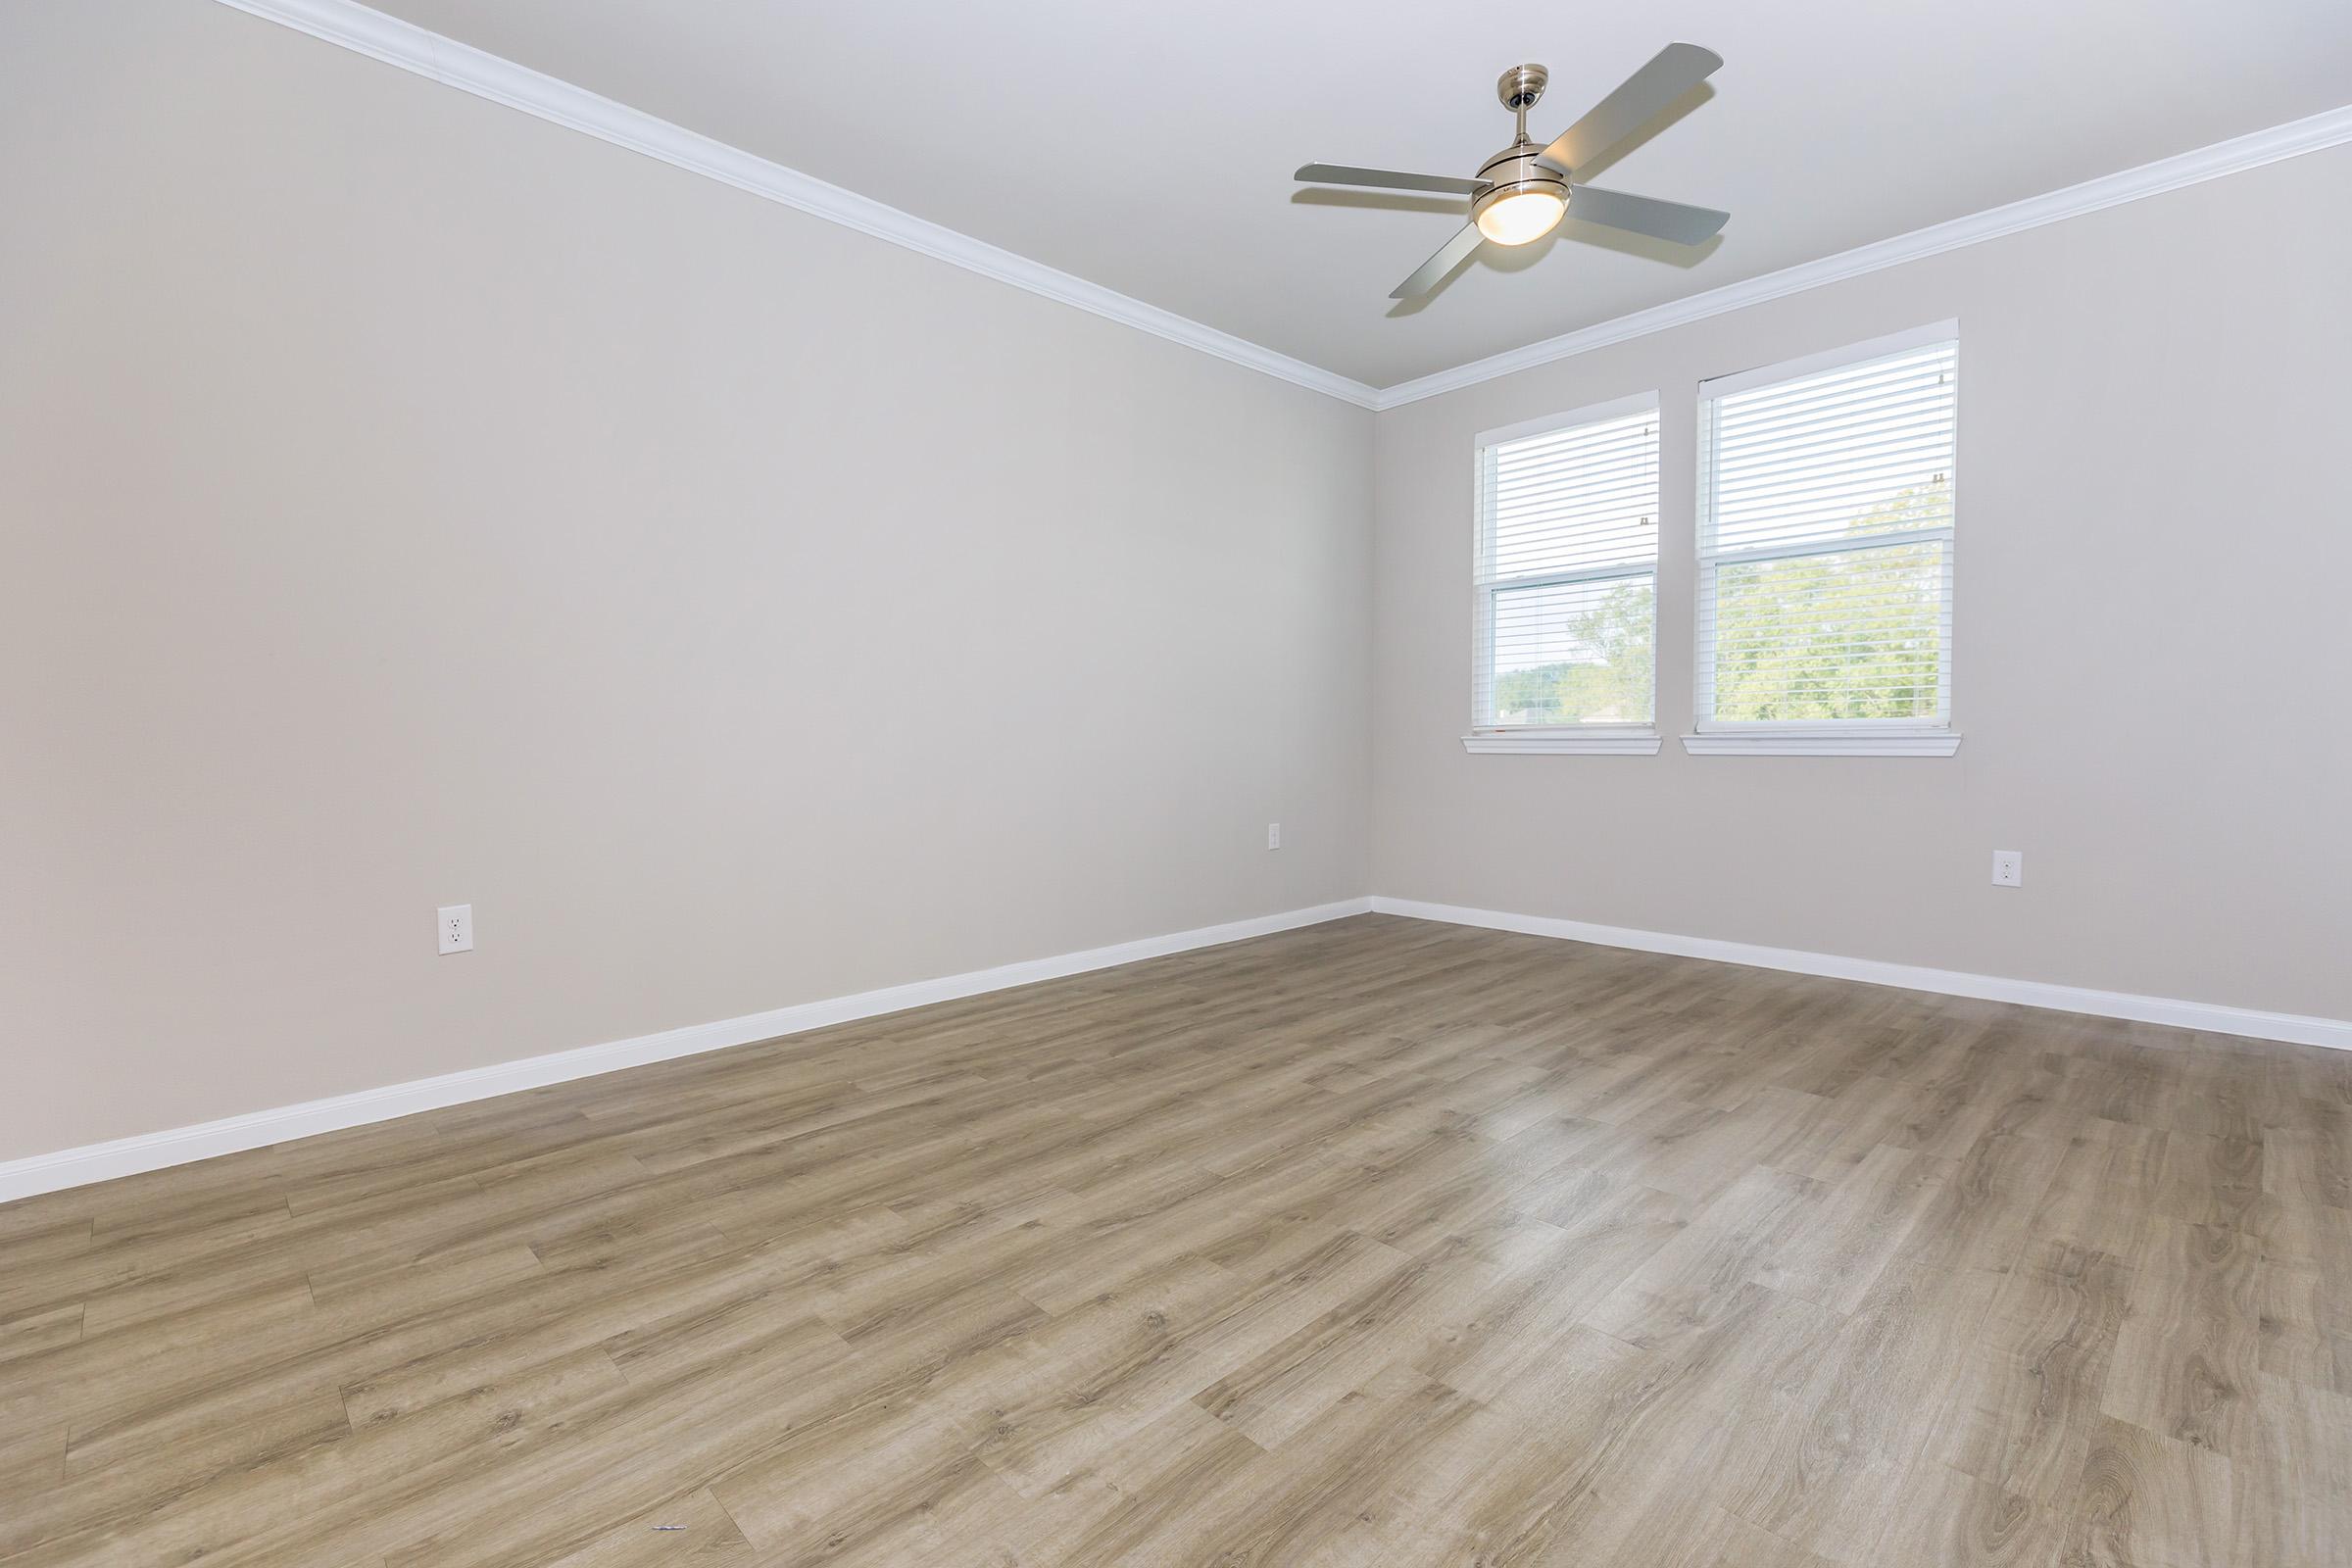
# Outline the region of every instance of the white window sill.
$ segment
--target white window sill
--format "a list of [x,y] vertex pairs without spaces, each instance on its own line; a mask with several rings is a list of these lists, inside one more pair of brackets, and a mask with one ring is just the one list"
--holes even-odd
[[1946,729],[1882,730],[1836,730],[1768,729],[1752,731],[1722,731],[1688,734],[1681,737],[1687,753],[1693,756],[1749,756],[1931,758],[1954,756],[1962,739],[1960,732]]
[[1637,727],[1579,726],[1565,727],[1475,730],[1462,736],[1463,749],[1471,754],[1656,756],[1663,740],[1655,730]]

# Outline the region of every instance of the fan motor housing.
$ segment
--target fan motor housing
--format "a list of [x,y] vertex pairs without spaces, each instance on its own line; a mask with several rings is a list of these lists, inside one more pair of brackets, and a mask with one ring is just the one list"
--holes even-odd
[[1527,190],[1548,190],[1567,203],[1571,194],[1568,176],[1559,171],[1538,161],[1542,148],[1522,141],[1492,158],[1480,169],[1477,177],[1491,188],[1481,192],[1473,203],[1473,215],[1504,196]]

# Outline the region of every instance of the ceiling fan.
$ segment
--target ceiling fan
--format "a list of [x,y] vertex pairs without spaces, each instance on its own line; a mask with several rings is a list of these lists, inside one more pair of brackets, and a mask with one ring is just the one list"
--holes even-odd
[[1469,221],[1389,296],[1402,301],[1423,295],[1484,240],[1506,246],[1524,245],[1551,231],[1572,207],[1579,220],[1687,245],[1698,245],[1715,234],[1730,218],[1727,213],[1585,185],[1574,178],[1576,170],[1592,165],[1627,141],[1668,106],[1722,66],[1721,56],[1694,44],[1672,42],[1548,145],[1539,146],[1527,136],[1526,115],[1543,95],[1549,74],[1543,65],[1528,64],[1504,72],[1496,86],[1501,104],[1516,115],[1517,132],[1513,144],[1486,161],[1471,178],[1311,163],[1298,168],[1294,177],[1306,182],[1427,191],[1469,196]]

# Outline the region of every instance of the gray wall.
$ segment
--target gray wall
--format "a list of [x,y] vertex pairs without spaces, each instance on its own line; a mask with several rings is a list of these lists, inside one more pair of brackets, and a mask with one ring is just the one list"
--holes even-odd
[[[996,283],[197,0],[17,0],[0,12],[0,1159],[890,984],[1348,898],[1366,892],[1369,414]],[[479,951],[435,957],[433,908],[472,902]]]
[[[2352,518],[2345,500],[2352,410],[2352,148],[2318,153],[1644,337],[1377,416],[1374,886],[1383,895],[2037,980],[2335,1017],[2352,1016],[2352,737],[2344,690],[2352,669]],[[1695,382],[1951,317],[1961,319],[1962,388],[1954,721],[1967,738],[1951,760],[1691,758],[1670,737],[1657,758],[1468,757],[1472,440],[1477,431],[1654,388],[1664,399],[1659,724],[1672,737],[1690,727]],[[2023,889],[1989,886],[1993,848],[2026,853]]]

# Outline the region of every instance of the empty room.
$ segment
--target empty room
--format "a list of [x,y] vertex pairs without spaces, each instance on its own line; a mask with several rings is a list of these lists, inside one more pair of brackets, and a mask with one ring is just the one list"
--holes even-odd
[[0,1568],[2344,1568],[2352,1556],[2352,9],[2335,0],[1640,6],[668,0],[0,0]]

